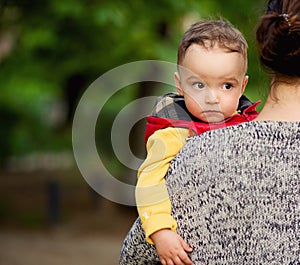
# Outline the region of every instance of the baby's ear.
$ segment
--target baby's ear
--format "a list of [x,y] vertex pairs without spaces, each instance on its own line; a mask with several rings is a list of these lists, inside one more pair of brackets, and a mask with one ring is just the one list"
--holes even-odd
[[249,76],[247,75],[245,75],[242,86],[242,89],[241,94],[243,94],[247,85],[249,78]]
[[176,89],[178,93],[178,94],[183,96],[183,91],[181,87],[181,85],[180,76],[178,72],[175,72],[174,74],[174,78]]

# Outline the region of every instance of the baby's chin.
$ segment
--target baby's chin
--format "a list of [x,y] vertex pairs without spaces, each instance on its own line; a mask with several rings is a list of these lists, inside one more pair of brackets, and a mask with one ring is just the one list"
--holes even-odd
[[225,123],[224,119],[211,119],[204,121],[207,123],[213,124],[214,123]]

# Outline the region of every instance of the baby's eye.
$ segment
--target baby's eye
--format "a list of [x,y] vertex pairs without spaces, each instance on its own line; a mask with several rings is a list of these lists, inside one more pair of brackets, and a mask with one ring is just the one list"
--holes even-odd
[[193,87],[197,89],[201,89],[205,87],[205,85],[203,83],[199,82],[195,82],[194,84],[193,82]]
[[227,90],[231,89],[232,88],[232,84],[228,83],[224,84],[222,87],[222,89]]

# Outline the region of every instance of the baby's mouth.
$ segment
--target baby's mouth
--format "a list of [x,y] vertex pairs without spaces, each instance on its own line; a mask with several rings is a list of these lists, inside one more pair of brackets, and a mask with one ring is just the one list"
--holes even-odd
[[202,112],[205,114],[218,114],[218,115],[222,114],[222,112],[218,110],[206,110]]

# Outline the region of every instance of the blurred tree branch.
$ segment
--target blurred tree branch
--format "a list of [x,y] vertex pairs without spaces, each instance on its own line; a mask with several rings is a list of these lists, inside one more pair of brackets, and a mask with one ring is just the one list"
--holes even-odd
[[[107,71],[122,64],[134,61],[152,59],[176,62],[177,46],[182,34],[191,23],[198,19],[221,16],[229,20],[244,32],[250,45],[249,68],[252,78],[249,85],[253,87],[260,83],[260,74],[255,56],[253,40],[253,29],[261,10],[262,0],[230,0],[226,2],[218,0],[188,0],[184,1],[162,0],[147,1],[133,0],[126,1],[116,0],[63,0],[5,0],[0,3],[0,80],[1,86],[0,103],[5,112],[13,113],[12,117],[19,117],[11,123],[9,116],[2,116],[1,131],[6,131],[9,136],[7,150],[1,155],[22,154],[36,150],[50,150],[71,148],[70,126],[76,105],[83,92],[95,79]],[[120,105],[124,105],[132,99],[158,92],[147,85],[143,84],[134,88],[135,92],[128,90],[127,96],[117,95],[112,101],[113,108],[103,109],[108,120],[118,113]],[[64,105],[59,124],[49,122],[54,106]],[[107,122],[107,132],[100,135],[108,139],[104,144],[109,143],[109,122]],[[111,147],[107,145],[105,149],[109,158],[114,156]],[[253,81],[257,77],[257,82]]]

